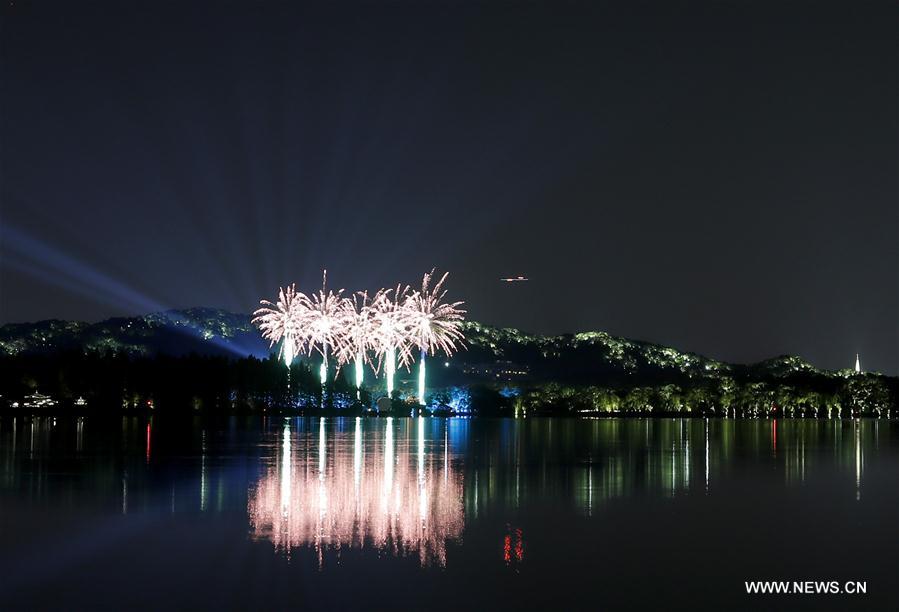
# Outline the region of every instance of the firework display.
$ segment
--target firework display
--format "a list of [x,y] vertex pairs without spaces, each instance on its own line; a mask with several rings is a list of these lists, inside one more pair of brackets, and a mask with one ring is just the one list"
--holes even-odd
[[280,290],[277,302],[261,300],[263,307],[254,312],[254,318],[252,322],[259,328],[264,338],[270,341],[270,347],[281,341],[281,346],[279,356],[283,357],[285,364],[289,366],[296,354],[298,345],[304,344],[304,339],[298,335],[301,328],[298,324],[299,320],[298,314],[301,310],[301,303],[309,300],[301,293],[297,293],[294,284]]
[[327,274],[325,270],[321,290],[309,295],[296,291],[295,284],[280,289],[277,302],[261,300],[262,307],[255,312],[253,322],[272,346],[280,342],[280,355],[288,367],[297,355],[319,353],[322,358],[320,373],[322,385],[327,381],[329,356],[335,360],[337,369],[351,362],[355,365],[356,387],[361,389],[366,362],[378,375],[383,368],[388,396],[394,392],[394,376],[397,366],[410,370],[414,359],[414,348],[419,350],[419,403],[424,403],[425,377],[425,358],[440,353],[450,356],[465,344],[461,324],[464,320],[463,302],[444,302],[446,273],[434,285],[435,271],[423,275],[421,291],[400,284],[394,289],[381,289],[372,294],[362,291],[345,297],[342,289],[335,292],[327,289]]
[[335,292],[327,290],[327,272],[323,271],[322,289],[308,297],[302,296],[295,311],[295,320],[305,340],[305,348],[310,356],[314,350],[321,354],[320,376],[322,384],[326,383],[328,367],[328,349],[344,342],[349,313],[347,300],[342,296],[343,288]]
[[435,285],[431,286],[434,268],[430,273],[426,273],[423,278],[421,291],[413,292],[404,303],[404,308],[410,323],[411,340],[420,351],[418,384],[419,382],[418,399],[420,404],[424,404],[425,384],[425,361],[427,355],[434,355],[440,352],[450,355],[456,350],[456,343],[461,343],[464,337],[458,326],[464,318],[464,311],[459,308],[463,302],[443,303],[446,292],[442,287],[449,273],[445,273]]

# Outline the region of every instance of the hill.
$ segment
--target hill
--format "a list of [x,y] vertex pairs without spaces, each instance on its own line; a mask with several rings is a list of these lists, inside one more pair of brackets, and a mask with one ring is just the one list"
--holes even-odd
[[[899,379],[873,374],[857,375],[850,370],[824,371],[795,356],[782,356],[749,365],[726,363],[676,349],[599,332],[542,336],[470,322],[464,323],[467,348],[428,372],[433,388],[476,385],[491,389],[493,403],[499,402],[495,394],[501,392],[506,399],[516,398],[520,407],[566,406],[568,410],[615,412],[674,411],[700,409],[704,411],[729,410],[729,406],[746,406],[756,415],[790,405],[802,413],[825,406],[829,414],[847,405],[858,413],[890,411],[895,406]],[[30,380],[46,380],[42,387],[59,385],[53,376],[54,368],[67,368],[71,359],[114,359],[117,369],[124,359],[132,364],[191,357],[180,366],[197,368],[200,377],[210,376],[208,359],[226,359],[214,368],[225,371],[227,362],[265,361],[273,352],[250,322],[250,316],[209,308],[194,308],[90,323],[53,320],[0,326],[0,358],[5,362],[3,387],[8,394],[21,393]],[[313,364],[296,364],[311,372]],[[413,386],[412,377],[406,378],[407,387]]]

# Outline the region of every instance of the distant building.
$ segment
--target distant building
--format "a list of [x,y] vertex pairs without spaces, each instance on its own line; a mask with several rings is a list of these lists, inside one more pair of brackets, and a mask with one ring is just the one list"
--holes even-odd
[[30,395],[26,395],[23,400],[23,406],[26,408],[47,408],[57,406],[57,401],[51,398],[50,396],[41,394],[35,390],[35,393]]
[[855,368],[855,373],[861,373],[859,354],[857,353],[856,357]]

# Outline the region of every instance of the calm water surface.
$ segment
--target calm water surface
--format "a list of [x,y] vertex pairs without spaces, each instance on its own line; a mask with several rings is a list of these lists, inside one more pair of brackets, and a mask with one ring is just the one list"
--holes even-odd
[[[899,423],[882,420],[589,420],[232,418],[217,420],[0,417],[0,609],[431,609],[469,610],[528,609],[899,609]],[[866,596],[748,596],[744,580],[866,580]]]

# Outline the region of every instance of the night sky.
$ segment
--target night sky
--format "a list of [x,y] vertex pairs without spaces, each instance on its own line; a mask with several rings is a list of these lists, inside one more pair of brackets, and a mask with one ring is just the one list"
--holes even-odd
[[[169,308],[212,306],[246,313],[288,281],[314,290],[325,267],[334,286],[357,289],[416,282],[432,265],[450,272],[451,297],[466,300],[473,319],[543,333],[602,330],[743,363],[791,352],[827,368],[852,367],[857,351],[866,370],[899,371],[899,199],[897,125],[899,58],[895,2],[747,1],[671,2],[336,2],[323,9],[269,1],[113,3],[2,0],[0,115],[0,323],[56,318],[92,320]],[[528,283],[500,283],[500,276],[528,275]]]

